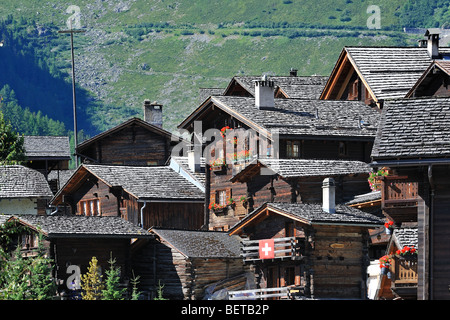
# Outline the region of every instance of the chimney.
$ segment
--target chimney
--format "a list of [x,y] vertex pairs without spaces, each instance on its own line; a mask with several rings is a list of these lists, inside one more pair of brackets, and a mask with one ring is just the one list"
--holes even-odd
[[427,47],[427,39],[422,39],[418,40],[418,46],[421,47]]
[[266,74],[259,80],[255,80],[255,104],[258,109],[273,108],[275,107],[274,100],[274,81],[268,80]]
[[439,57],[439,40],[440,30],[436,28],[431,28],[433,29],[427,29],[427,30],[424,36],[428,38],[427,43],[427,45],[428,53],[431,59],[438,59]]
[[189,150],[188,153],[188,163],[189,169],[193,172],[199,172],[201,171],[200,154],[195,148],[193,150]]
[[331,213],[335,213],[335,182],[333,178],[327,178],[323,180],[322,190],[323,188],[323,204],[322,208],[324,212]]
[[291,68],[290,71],[290,76],[294,77],[298,76],[297,75],[298,70],[293,68]]
[[156,102],[151,103],[150,100],[145,100],[144,103],[144,121],[145,121],[160,128],[162,128],[163,121],[162,112],[162,104],[159,104]]

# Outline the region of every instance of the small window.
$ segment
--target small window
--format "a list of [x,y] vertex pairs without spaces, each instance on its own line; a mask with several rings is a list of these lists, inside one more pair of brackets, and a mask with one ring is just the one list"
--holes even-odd
[[299,158],[300,154],[300,145],[299,141],[287,140],[286,143],[286,157],[289,158]]
[[222,190],[217,192],[217,201],[219,205],[223,206],[227,204],[227,198],[226,191],[224,190]]
[[96,216],[100,215],[101,211],[101,207],[100,202],[97,198],[92,200],[88,200],[80,201],[79,204],[79,209],[80,215],[89,216]]
[[346,156],[347,154],[347,144],[344,142],[339,142],[339,151],[338,149],[339,156]]

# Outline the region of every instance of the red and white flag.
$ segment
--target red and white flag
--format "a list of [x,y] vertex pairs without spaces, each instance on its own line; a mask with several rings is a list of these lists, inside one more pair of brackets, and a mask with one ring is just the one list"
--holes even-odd
[[267,239],[263,240],[259,240],[259,258],[262,259],[273,259],[274,257],[274,240],[272,239]]

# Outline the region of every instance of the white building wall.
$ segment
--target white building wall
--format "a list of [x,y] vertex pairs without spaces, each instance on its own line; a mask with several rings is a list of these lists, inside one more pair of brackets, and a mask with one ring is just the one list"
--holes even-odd
[[37,215],[37,199],[18,198],[20,199],[0,199],[0,214],[10,215],[17,214],[28,214]]

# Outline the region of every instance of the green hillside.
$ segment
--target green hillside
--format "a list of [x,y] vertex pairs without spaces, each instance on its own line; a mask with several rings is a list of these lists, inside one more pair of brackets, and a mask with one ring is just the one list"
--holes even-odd
[[[449,1],[438,0],[428,1],[426,17],[420,16],[422,1],[396,0],[392,1],[342,0],[298,1],[294,0],[222,1],[116,0],[112,1],[77,1],[81,15],[81,24],[87,33],[75,36],[77,79],[79,83],[81,128],[90,134],[105,130],[131,116],[141,116],[143,99],[155,100],[164,104],[164,128],[173,131],[183,118],[198,105],[198,90],[202,87],[224,87],[233,75],[288,74],[290,68],[297,68],[300,75],[329,74],[343,46],[352,45],[413,45],[420,35],[408,35],[402,32],[402,26],[429,27],[444,26],[449,19]],[[70,61],[69,36],[57,34],[57,30],[66,29],[66,21],[72,13],[66,13],[66,9],[73,3],[69,1],[3,0],[0,4],[0,17],[16,21],[6,26],[13,34],[20,31],[23,36],[20,54],[37,56],[33,63],[42,65],[35,72],[44,74],[37,78],[53,77],[57,80],[53,87],[64,88],[65,99],[50,91],[46,100],[26,98],[26,89],[16,89],[25,75],[17,75],[13,68],[8,74],[0,74],[0,85],[9,84],[15,92],[19,103],[33,111],[42,110],[43,114],[64,122],[67,129],[71,129],[71,92],[67,90],[70,79]],[[380,9],[380,30],[368,29],[366,21],[372,15],[366,11],[369,5],[377,5]],[[38,92],[46,92],[39,83],[28,85]],[[19,47],[16,37],[4,46]],[[6,36],[0,32],[0,41]]]

